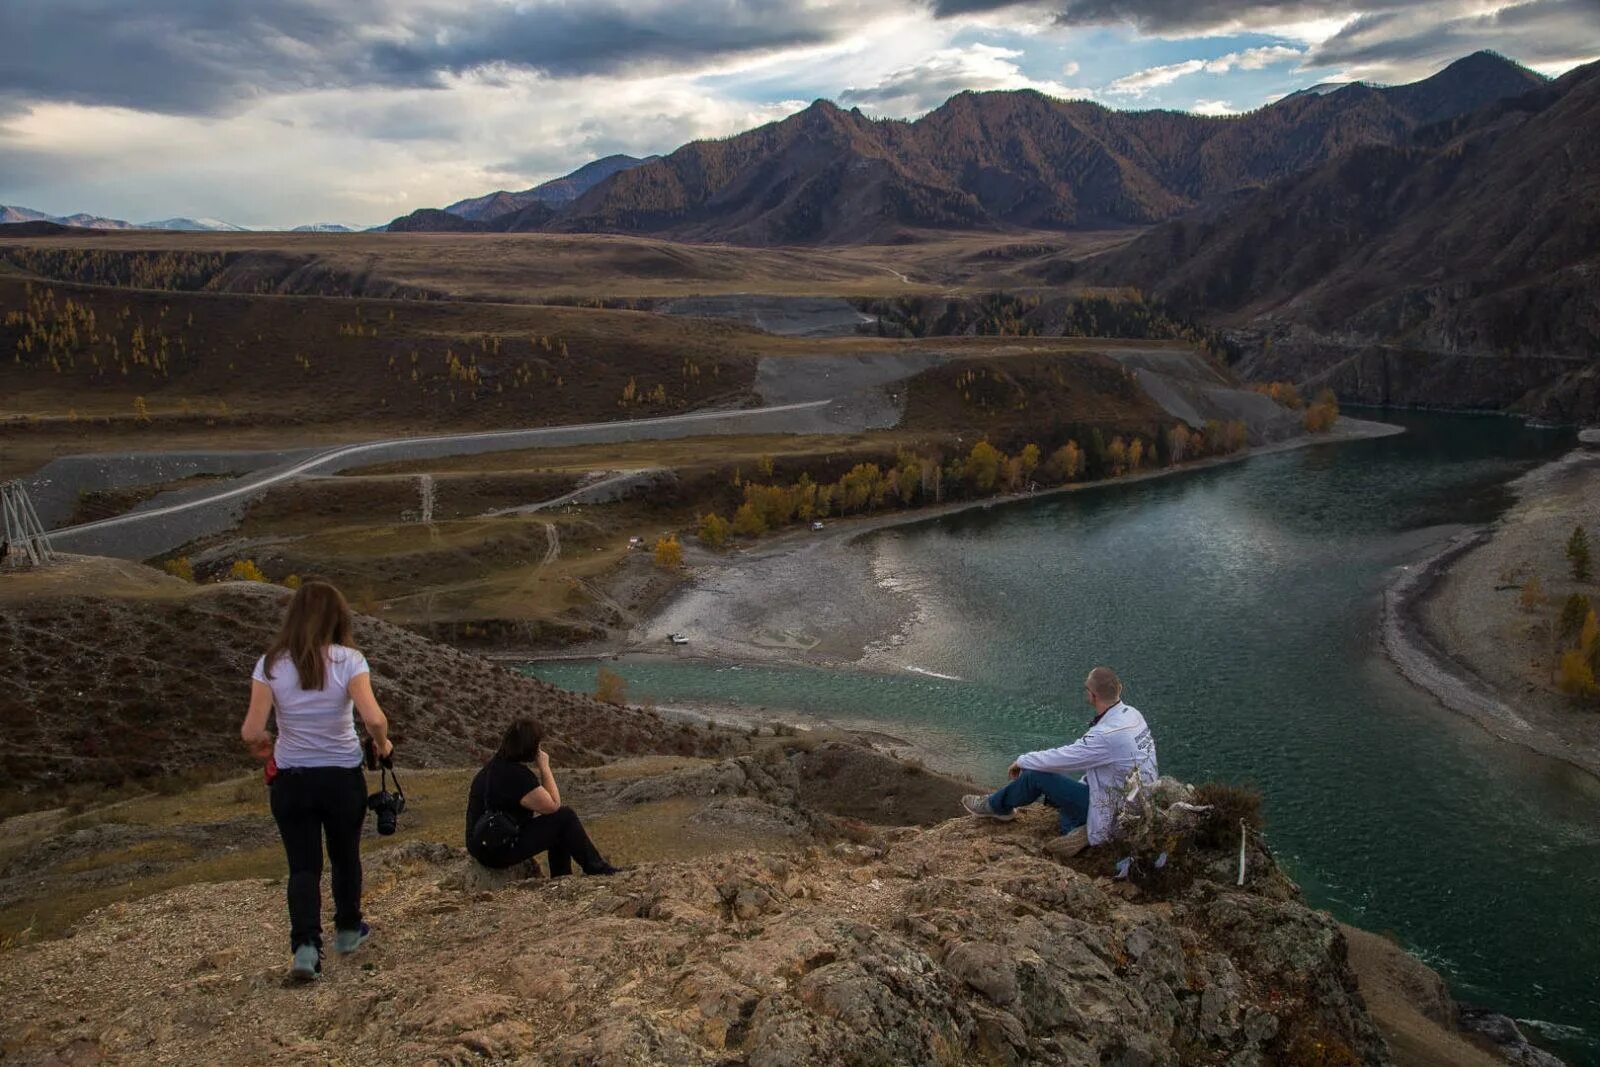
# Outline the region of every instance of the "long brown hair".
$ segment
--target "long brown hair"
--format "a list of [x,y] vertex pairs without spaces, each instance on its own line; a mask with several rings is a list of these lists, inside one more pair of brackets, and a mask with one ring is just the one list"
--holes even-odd
[[274,661],[287,653],[298,673],[301,689],[309,691],[322,689],[325,683],[328,647],[334,644],[351,646],[353,642],[353,616],[346,600],[336,587],[323,581],[306,581],[295,593],[288,606],[279,633],[266,651],[264,669],[269,680]]

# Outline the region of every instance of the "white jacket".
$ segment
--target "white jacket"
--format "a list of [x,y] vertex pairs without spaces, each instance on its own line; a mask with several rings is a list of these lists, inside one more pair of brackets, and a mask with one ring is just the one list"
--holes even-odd
[[1141,781],[1153,782],[1158,778],[1156,748],[1152,732],[1138,710],[1120,701],[1105,711],[1080,739],[1063,747],[1026,753],[1015,761],[1022,769],[1058,773],[1084,772],[1090,791],[1090,809],[1087,826],[1089,842],[1098,845],[1114,837],[1114,821],[1129,773],[1137,769]]

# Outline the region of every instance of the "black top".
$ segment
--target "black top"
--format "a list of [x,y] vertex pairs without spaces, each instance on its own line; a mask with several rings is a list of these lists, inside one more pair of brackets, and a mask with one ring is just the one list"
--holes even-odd
[[475,776],[469,788],[466,818],[466,829],[469,839],[478,820],[487,807],[509,814],[521,824],[532,820],[536,814],[521,805],[521,798],[542,784],[537,774],[526,765],[502,759],[497,756],[489,761]]

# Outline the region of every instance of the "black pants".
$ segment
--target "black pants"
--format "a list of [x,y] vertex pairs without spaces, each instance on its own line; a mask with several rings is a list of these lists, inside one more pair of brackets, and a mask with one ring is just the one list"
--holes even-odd
[[521,863],[547,850],[551,878],[571,874],[573,859],[587,873],[593,873],[605,867],[605,862],[591,842],[573,808],[563,806],[553,813],[532,818],[522,824],[517,839],[505,849],[492,852],[474,852],[474,858],[487,867],[499,869]]
[[290,917],[292,950],[308,943],[321,947],[321,884],[324,836],[330,863],[335,929],[351,931],[360,927],[362,875],[359,846],[366,813],[366,779],[360,767],[350,768],[297,768],[280,770],[270,788],[271,810],[279,829],[288,861],[287,901]]

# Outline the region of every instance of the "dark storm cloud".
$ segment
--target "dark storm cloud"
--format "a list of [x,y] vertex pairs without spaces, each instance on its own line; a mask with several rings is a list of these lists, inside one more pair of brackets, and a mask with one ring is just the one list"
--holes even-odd
[[1359,66],[1418,60],[1447,60],[1490,47],[1524,63],[1561,63],[1600,56],[1600,0],[1533,0],[1487,14],[1441,19],[1413,19],[1398,11],[1359,17],[1316,48],[1308,55],[1308,66]]
[[1373,3],[1361,3],[1354,0],[1152,0],[973,0],[932,0],[932,9],[937,17],[983,13],[1008,8],[1028,8],[1053,14],[1058,23],[1072,25],[1128,23],[1147,33],[1196,32],[1234,24],[1257,25],[1281,24],[1386,7],[1406,0],[1379,0]]
[[[296,90],[369,86],[434,87],[448,74],[505,68],[569,75],[663,68],[753,52],[826,42],[858,26],[875,3],[797,3],[792,0],[547,0],[529,3],[344,0],[4,0],[0,27],[0,110],[19,101],[68,101],[176,113],[223,113],[251,99]],[[880,9],[901,0],[873,0]]]

